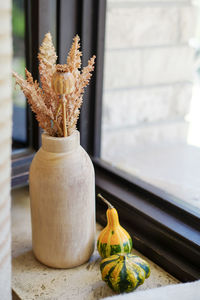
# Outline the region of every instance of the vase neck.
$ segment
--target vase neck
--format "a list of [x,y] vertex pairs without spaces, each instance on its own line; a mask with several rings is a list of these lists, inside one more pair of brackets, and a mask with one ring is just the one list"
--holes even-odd
[[42,149],[45,151],[55,153],[65,153],[75,151],[76,149],[80,144],[80,135],[79,131],[75,130],[70,136],[66,137],[52,137],[45,133],[42,134]]

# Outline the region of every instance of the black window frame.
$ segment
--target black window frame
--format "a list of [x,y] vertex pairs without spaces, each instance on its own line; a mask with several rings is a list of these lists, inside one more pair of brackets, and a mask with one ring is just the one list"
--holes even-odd
[[[95,70],[90,86],[86,90],[79,123],[79,129],[81,136],[81,144],[89,154],[94,164],[96,180],[96,193],[100,192],[111,201],[118,211],[122,225],[132,234],[134,247],[181,281],[192,281],[200,278],[200,218],[198,214],[188,209],[169,194],[110,165],[100,159],[102,100],[104,49],[106,6],[106,0],[73,0],[57,0],[57,49],[60,63],[64,62],[67,49],[66,45],[70,47],[74,34],[78,33],[81,38],[81,42],[83,54],[83,65],[86,65],[87,61],[93,54],[97,55]],[[45,25],[40,31],[42,24],[42,13],[39,6],[47,0],[38,0],[36,1],[28,1],[29,25],[29,38],[33,43],[29,42],[29,61],[33,63],[28,70],[33,71],[34,78],[38,80],[37,61],[38,47],[45,32]],[[13,160],[13,186],[28,182],[28,169],[33,156],[40,144],[39,137],[39,130],[34,118],[32,116],[31,135],[33,136],[32,145],[27,155]],[[96,203],[97,213],[97,221],[104,225],[106,221],[105,216],[106,206],[97,199]]]
[[[32,74],[34,79],[39,81],[38,64],[38,60],[37,56],[39,47],[42,41],[44,36],[50,29],[51,15],[49,14],[49,10],[51,3],[47,0],[24,0],[25,26],[25,53],[26,67]],[[12,158],[12,171],[11,184],[12,188],[29,184],[28,183],[29,171],[30,164],[36,152],[39,148],[41,144],[41,130],[38,125],[38,123],[33,112],[31,110],[28,104],[26,104],[27,136],[27,143],[24,148],[21,148],[20,151],[13,151]],[[55,20],[56,24],[57,29],[57,15]],[[56,10],[57,8],[57,2],[56,4]]]

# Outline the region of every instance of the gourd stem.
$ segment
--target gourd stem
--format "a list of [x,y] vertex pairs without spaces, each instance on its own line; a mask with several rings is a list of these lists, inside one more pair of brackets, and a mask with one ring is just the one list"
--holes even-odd
[[112,209],[113,207],[114,209],[114,206],[100,194],[98,194],[97,197],[99,197],[103,202],[107,204],[108,208]]

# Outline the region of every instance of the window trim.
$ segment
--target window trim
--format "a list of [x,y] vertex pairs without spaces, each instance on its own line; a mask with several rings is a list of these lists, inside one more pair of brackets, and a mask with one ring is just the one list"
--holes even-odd
[[[94,157],[100,157],[101,139],[101,130],[102,108],[103,77],[104,48],[105,30],[106,4],[106,0],[98,0],[94,1],[90,0],[83,0],[83,5],[82,26],[81,37],[83,48],[83,60],[83,64],[86,65],[88,60],[92,55],[96,54],[95,70],[90,84],[85,93],[80,117],[79,128],[81,135],[81,144],[90,155]],[[88,31],[90,34],[88,37]],[[87,53],[84,49],[87,49]]]
[[21,186],[26,185],[28,185],[29,169],[31,162],[35,154],[35,151],[28,149],[24,150],[22,150],[22,152],[18,154],[14,154],[12,157],[12,171],[11,186],[12,188]]

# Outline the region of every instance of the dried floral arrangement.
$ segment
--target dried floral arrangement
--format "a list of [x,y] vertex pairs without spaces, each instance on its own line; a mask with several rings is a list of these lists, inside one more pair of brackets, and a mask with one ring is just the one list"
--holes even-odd
[[88,61],[88,65],[81,70],[81,59],[82,53],[80,50],[80,39],[78,35],[74,37],[72,45],[68,55],[66,64],[62,65],[56,64],[57,56],[52,41],[51,33],[47,33],[44,38],[38,55],[39,63],[39,71],[41,84],[41,88],[38,82],[33,80],[31,73],[25,68],[26,79],[24,79],[16,73],[13,72],[16,82],[20,87],[37,118],[40,127],[44,129],[50,136],[59,137],[67,136],[71,135],[76,128],[77,121],[79,116],[83,98],[84,89],[89,83],[94,67],[95,55]]

